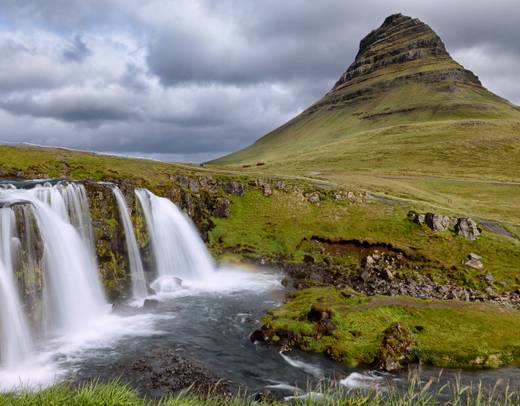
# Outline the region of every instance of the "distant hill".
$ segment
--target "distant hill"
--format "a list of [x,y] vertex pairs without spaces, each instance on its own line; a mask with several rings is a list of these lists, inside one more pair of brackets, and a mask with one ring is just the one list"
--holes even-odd
[[417,19],[395,14],[386,18],[382,25],[362,39],[355,61],[324,97],[287,123],[261,138],[249,147],[211,162],[220,165],[255,165],[259,160],[266,164],[262,169],[300,173],[312,170],[327,174],[337,171],[400,174],[471,176],[506,179],[520,179],[520,108],[484,88],[477,76],[452,59],[440,37],[426,24]]

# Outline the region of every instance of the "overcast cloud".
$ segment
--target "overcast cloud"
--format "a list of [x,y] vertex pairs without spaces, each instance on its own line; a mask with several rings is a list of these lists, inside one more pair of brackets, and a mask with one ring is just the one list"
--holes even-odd
[[346,0],[292,0],[283,2],[276,0],[184,0],[1,0],[0,8],[0,142],[26,142],[172,160],[204,161],[243,147],[294,116],[330,89],[354,58],[361,38],[380,24],[387,15],[398,12],[422,19],[442,37],[453,57],[480,77],[485,87],[520,105],[520,2],[516,0],[438,0],[434,2],[411,0],[366,0],[362,2]]

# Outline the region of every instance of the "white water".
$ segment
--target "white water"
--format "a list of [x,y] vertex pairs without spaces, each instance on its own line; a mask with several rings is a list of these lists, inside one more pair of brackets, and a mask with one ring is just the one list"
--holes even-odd
[[190,218],[186,215],[170,200],[156,196],[147,190],[139,189],[136,194],[141,205],[151,239],[151,244],[157,270],[157,275],[161,283],[155,285],[160,293],[164,289],[171,289],[175,282],[167,279],[177,277],[185,281],[197,281],[209,279],[214,275],[214,264]]
[[13,367],[27,360],[31,355],[33,351],[33,346],[31,334],[27,321],[22,309],[21,303],[14,278],[14,273],[13,242],[16,241],[14,235],[15,230],[14,213],[10,208],[4,208],[0,210],[0,287],[0,362],[2,367],[9,368]]
[[99,276],[93,250],[90,216],[83,187],[59,184],[55,186],[46,185],[27,190],[4,190],[0,196],[1,201],[24,201],[30,203],[43,244],[44,274],[43,300],[44,310],[44,328],[48,335],[70,333],[82,328],[95,318],[109,311]]
[[365,373],[353,372],[344,379],[340,380],[340,384],[347,387],[352,389],[361,388],[372,388],[377,387],[385,383],[382,377],[371,373]]
[[323,376],[323,371],[317,366],[304,362],[303,361],[291,358],[283,353],[279,352],[280,356],[290,365],[296,368],[302,369],[305,372],[318,378],[322,378]]
[[148,295],[148,291],[141,257],[136,239],[132,222],[130,216],[129,210],[125,200],[119,188],[115,186],[112,190],[117,202],[121,220],[123,224],[129,263],[131,275],[132,289],[132,294],[133,298],[139,300],[144,298]]

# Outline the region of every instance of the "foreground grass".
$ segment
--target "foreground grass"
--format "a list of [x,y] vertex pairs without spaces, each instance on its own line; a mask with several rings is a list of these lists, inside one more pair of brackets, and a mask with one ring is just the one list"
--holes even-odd
[[[372,365],[377,361],[378,353],[385,332],[393,323],[400,322],[409,330],[413,341],[411,360],[418,360],[438,367],[461,368],[490,368],[508,365],[520,365],[520,311],[503,309],[497,306],[453,301],[423,300],[404,297],[368,297],[333,288],[313,288],[292,293],[287,304],[269,311],[262,320],[272,332],[271,341],[276,342],[280,339],[278,335],[287,335],[287,331],[291,332],[289,343],[305,351],[325,352],[336,360],[351,366],[361,364]],[[320,330],[320,323],[312,320],[308,315],[312,306],[318,306],[331,314],[331,319],[337,329],[327,333]]]
[[[414,405],[423,406],[436,405],[497,406],[512,406],[520,404],[520,393],[509,391],[507,387],[503,385],[486,392],[479,386],[473,388],[456,383],[451,386],[445,386],[435,391],[431,390],[432,380],[425,384],[418,384],[416,380],[412,380],[407,391],[401,391],[391,388],[385,391],[373,390],[356,390],[350,391],[336,385],[319,386],[308,394],[298,398],[291,399],[290,404],[303,406],[319,405],[382,406],[401,406]],[[75,389],[63,384],[57,385],[37,393],[27,392],[0,395],[0,405],[19,406],[52,406],[59,405],[82,406],[150,406],[154,405],[167,406],[232,406],[255,405],[286,405],[288,401],[256,402],[249,397],[237,395],[236,397],[224,399],[212,395],[201,397],[190,395],[175,395],[152,401],[140,397],[134,389],[118,382],[112,382],[107,384],[91,383]]]

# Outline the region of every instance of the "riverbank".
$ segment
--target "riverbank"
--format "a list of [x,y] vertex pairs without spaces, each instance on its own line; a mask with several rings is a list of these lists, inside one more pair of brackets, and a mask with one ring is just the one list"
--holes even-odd
[[423,300],[397,296],[365,296],[350,289],[322,288],[311,288],[291,293],[286,304],[268,311],[262,319],[263,326],[252,334],[252,339],[278,345],[283,352],[295,349],[324,353],[334,360],[350,366],[366,365],[388,371],[397,371],[416,361],[443,368],[496,368],[508,365],[520,365],[520,311],[487,304],[471,304],[459,301]]

